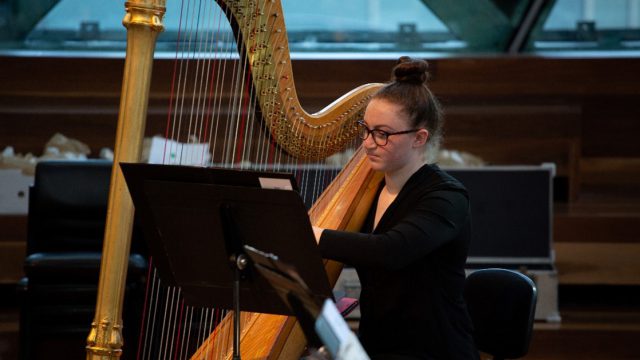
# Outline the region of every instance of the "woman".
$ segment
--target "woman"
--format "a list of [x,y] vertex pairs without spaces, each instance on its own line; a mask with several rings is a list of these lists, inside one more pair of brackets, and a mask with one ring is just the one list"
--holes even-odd
[[361,232],[356,233],[314,228],[323,257],[355,266],[362,285],[360,301],[361,317],[359,328],[360,340],[372,359],[477,359],[478,355],[471,336],[472,327],[462,295],[465,276],[464,269],[470,238],[470,219],[468,194],[463,186],[436,166],[427,164],[427,148],[435,149],[440,138],[442,122],[439,104],[426,86],[427,65],[425,61],[403,57],[393,70],[394,80],[377,92],[368,105],[363,120],[358,124],[368,158],[373,169],[384,173],[384,179]]

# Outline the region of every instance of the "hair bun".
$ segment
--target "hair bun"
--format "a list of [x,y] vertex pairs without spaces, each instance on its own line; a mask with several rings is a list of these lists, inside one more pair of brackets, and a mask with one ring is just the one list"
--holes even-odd
[[407,56],[403,56],[398,61],[397,65],[393,69],[393,80],[397,82],[416,84],[420,85],[425,83],[428,78],[428,64],[426,61],[419,59],[414,59]]

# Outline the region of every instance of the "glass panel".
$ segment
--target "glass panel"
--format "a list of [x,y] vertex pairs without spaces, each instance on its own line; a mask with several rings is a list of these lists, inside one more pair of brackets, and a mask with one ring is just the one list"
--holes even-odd
[[[283,0],[283,4],[292,53],[302,56],[387,56],[396,57],[398,53],[431,56],[446,54],[502,53],[507,50],[509,43],[531,4],[532,0],[459,0],[453,1],[433,0],[404,0],[400,3],[395,0]],[[12,49],[42,51],[81,51],[103,56],[108,52],[122,53],[126,45],[126,31],[121,24],[124,13],[124,0],[0,0],[0,49]],[[551,6],[544,9],[527,42],[526,52],[597,51],[637,50],[640,46],[640,0],[557,0],[548,2]],[[198,39],[204,39],[219,30],[230,31],[227,24],[219,25],[215,15],[210,17],[214,21],[194,23],[198,11],[204,8],[212,9],[208,0],[168,0],[165,21],[166,31],[159,36],[157,52],[161,57],[175,53],[179,27],[183,26],[182,47],[189,41],[184,34],[193,33],[190,29],[199,26]],[[191,16],[188,25],[180,22],[180,11]]]
[[542,18],[542,22],[532,34],[528,47],[528,51],[536,52],[581,51],[609,51],[616,50],[627,51],[640,49],[640,0],[557,0],[547,16]]
[[[283,4],[292,52],[324,54],[331,53],[346,53],[447,52],[489,52],[502,51],[503,40],[490,38],[494,36],[508,38],[527,0],[518,2],[498,0],[448,2],[429,0],[402,0],[402,6],[395,0],[319,0],[315,1],[283,0]],[[73,51],[124,51],[126,44],[126,31],[121,24],[124,13],[124,0],[12,0],[0,4],[0,47],[5,49]],[[168,0],[165,21],[166,31],[159,36],[157,52],[175,52],[175,41],[178,37],[181,10],[185,13],[197,14],[199,10],[209,6],[209,2],[197,0],[174,1]],[[220,30],[228,31],[228,25],[219,26],[217,20],[209,23],[197,23],[201,40],[204,33]],[[196,25],[190,23],[180,25],[187,30]],[[500,19],[500,24],[488,20]],[[484,31],[495,27],[496,31]]]
[[124,0],[119,1],[73,0],[62,0],[46,14],[27,35],[23,45],[24,49],[53,50],[124,50],[126,46],[126,30],[121,23],[125,13],[124,6]]
[[404,0],[401,7],[396,0],[330,0],[311,2],[295,0],[284,0],[283,4],[290,42],[292,51],[305,52],[383,52],[410,51],[430,51],[461,48],[465,46],[464,42],[455,39],[444,24],[420,0]]

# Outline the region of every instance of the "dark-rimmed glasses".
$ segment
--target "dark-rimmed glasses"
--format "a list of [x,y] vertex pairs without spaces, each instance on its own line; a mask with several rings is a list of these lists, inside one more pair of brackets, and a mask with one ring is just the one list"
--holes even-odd
[[372,137],[376,145],[381,146],[385,146],[388,142],[388,137],[392,135],[397,135],[411,133],[419,131],[421,129],[414,129],[396,132],[388,132],[383,130],[375,129],[369,129],[363,121],[357,121],[358,135],[360,139],[365,140],[371,134]]

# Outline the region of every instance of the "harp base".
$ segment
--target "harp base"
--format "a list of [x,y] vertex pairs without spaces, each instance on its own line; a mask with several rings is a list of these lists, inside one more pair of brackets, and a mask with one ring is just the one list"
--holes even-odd
[[93,321],[91,331],[87,340],[88,345],[86,347],[87,355],[86,360],[113,360],[120,359],[122,352],[122,327],[121,322],[111,325],[111,321],[104,319],[98,323]]
[[120,359],[122,354],[122,349],[109,349],[101,347],[86,347],[87,353],[87,360],[109,360]]

